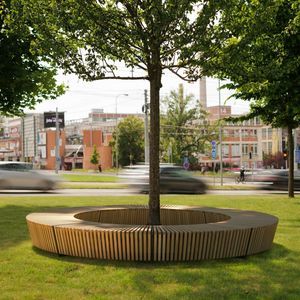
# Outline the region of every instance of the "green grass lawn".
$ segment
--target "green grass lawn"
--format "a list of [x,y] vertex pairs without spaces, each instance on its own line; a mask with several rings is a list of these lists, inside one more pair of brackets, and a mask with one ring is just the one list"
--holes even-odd
[[0,299],[139,299],[276,299],[300,299],[300,197],[291,200],[284,195],[250,196],[184,195],[161,196],[161,204],[184,204],[256,210],[279,216],[279,225],[276,233],[274,246],[271,251],[250,257],[209,261],[182,263],[144,263],[101,261],[54,255],[32,247],[24,217],[31,212],[42,211],[55,207],[83,206],[88,205],[143,204],[148,202],[147,196],[105,197],[50,197],[41,195],[16,197],[0,196],[0,280],[1,288]]
[[128,185],[120,183],[102,182],[62,182],[61,184],[60,182],[58,188],[61,189],[123,189],[128,188]]
[[63,180],[73,182],[116,182],[119,180],[117,176],[113,176],[96,174],[92,175],[86,174],[63,174],[59,176],[63,179]]

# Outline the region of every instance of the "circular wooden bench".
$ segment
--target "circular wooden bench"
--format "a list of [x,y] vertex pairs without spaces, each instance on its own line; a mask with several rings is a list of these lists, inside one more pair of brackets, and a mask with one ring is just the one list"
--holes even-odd
[[33,245],[41,249],[61,255],[67,255],[99,259],[137,261],[188,261],[246,256],[262,252],[271,249],[278,221],[278,217],[253,211],[245,211],[233,209],[225,209],[205,207],[179,206],[161,206],[161,221],[162,225],[156,226],[147,225],[148,221],[148,208],[143,206],[124,206],[83,207],[59,209],[47,212],[29,214],[26,218]]

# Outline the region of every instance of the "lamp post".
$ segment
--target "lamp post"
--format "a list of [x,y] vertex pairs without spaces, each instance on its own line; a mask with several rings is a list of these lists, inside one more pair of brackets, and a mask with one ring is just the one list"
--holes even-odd
[[91,122],[90,127],[90,146],[92,149],[93,145],[93,126]]
[[118,98],[121,96],[128,96],[128,94],[126,93],[122,94],[120,94],[116,96],[115,101],[115,106],[116,122],[116,144],[115,142],[116,150],[116,168],[118,174],[118,166],[119,168],[118,159],[118,121],[117,112],[118,114],[117,110]]

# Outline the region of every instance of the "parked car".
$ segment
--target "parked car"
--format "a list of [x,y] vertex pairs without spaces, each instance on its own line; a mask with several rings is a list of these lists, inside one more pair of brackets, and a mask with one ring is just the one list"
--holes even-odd
[[0,189],[5,190],[9,189],[24,190],[43,190],[43,191],[55,189],[57,186],[57,182],[56,178],[46,175],[37,171],[33,170],[33,165],[30,163],[21,162],[5,161],[0,161]]
[[[205,193],[207,189],[207,186],[203,180],[192,175],[187,171],[181,167],[169,165],[160,165],[160,192],[163,193]],[[130,185],[135,188],[140,192],[145,193],[149,193],[149,166],[139,166],[136,168],[132,167],[127,169],[125,173],[130,180]]]
[[[288,170],[279,170],[272,169],[268,170],[265,170],[255,175],[253,180],[261,185],[262,189],[263,188],[278,190],[287,190],[288,188]],[[294,189],[296,190],[300,190],[300,171],[296,170],[294,173]]]

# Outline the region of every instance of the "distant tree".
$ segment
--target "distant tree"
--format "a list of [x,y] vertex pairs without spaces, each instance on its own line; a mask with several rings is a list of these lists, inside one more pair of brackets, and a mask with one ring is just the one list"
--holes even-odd
[[96,145],[94,145],[93,148],[93,152],[91,157],[90,160],[91,163],[96,166],[97,164],[98,166],[99,162],[100,154],[98,153]]
[[36,40],[36,34],[24,20],[22,13],[22,7],[18,1],[14,0],[2,0],[0,3],[0,114],[8,116],[11,115],[22,115],[25,108],[33,109],[36,103],[49,99],[55,99],[64,92],[63,86],[56,83],[56,70],[48,64],[46,56],[34,51],[32,47]]
[[201,107],[201,106],[198,100],[197,102],[192,94],[184,96],[183,84],[179,84],[178,91],[171,91],[170,95],[164,98],[163,102],[166,107],[166,112],[161,117],[161,149],[164,154],[164,160],[169,161],[168,155],[172,154],[172,162],[182,164],[184,156],[187,156],[194,161],[193,157],[200,153],[204,153],[207,143],[215,139],[216,139],[216,127],[208,125],[207,114]]
[[278,152],[275,154],[264,154],[263,157],[263,165],[266,167],[273,167],[279,169],[283,167],[285,167],[286,163],[285,159],[284,161],[283,153],[282,152]]
[[268,0],[259,1],[253,0],[248,1],[240,0],[230,0],[226,1],[218,1],[219,9],[219,15],[217,21],[212,20],[210,29],[205,36],[206,42],[204,48],[203,43],[198,45],[199,59],[199,64],[208,74],[217,76],[222,79],[228,79],[232,82],[225,86],[236,91],[234,97],[250,102],[250,113],[238,119],[243,120],[250,119],[256,116],[260,116],[264,123],[269,124],[273,127],[287,128],[288,133],[289,169],[289,197],[294,197],[294,148],[293,129],[298,127],[300,122],[300,17],[299,0],[282,0],[278,1]]
[[[118,138],[116,138],[116,131],[114,132],[113,137],[111,144],[114,150],[114,156],[116,152],[116,147],[118,147],[118,157],[119,163],[123,166],[134,164],[138,162],[144,162],[144,128],[143,121],[139,118],[134,116],[130,116],[125,118],[119,123],[117,128],[118,134]],[[118,143],[115,141],[118,140]]]

